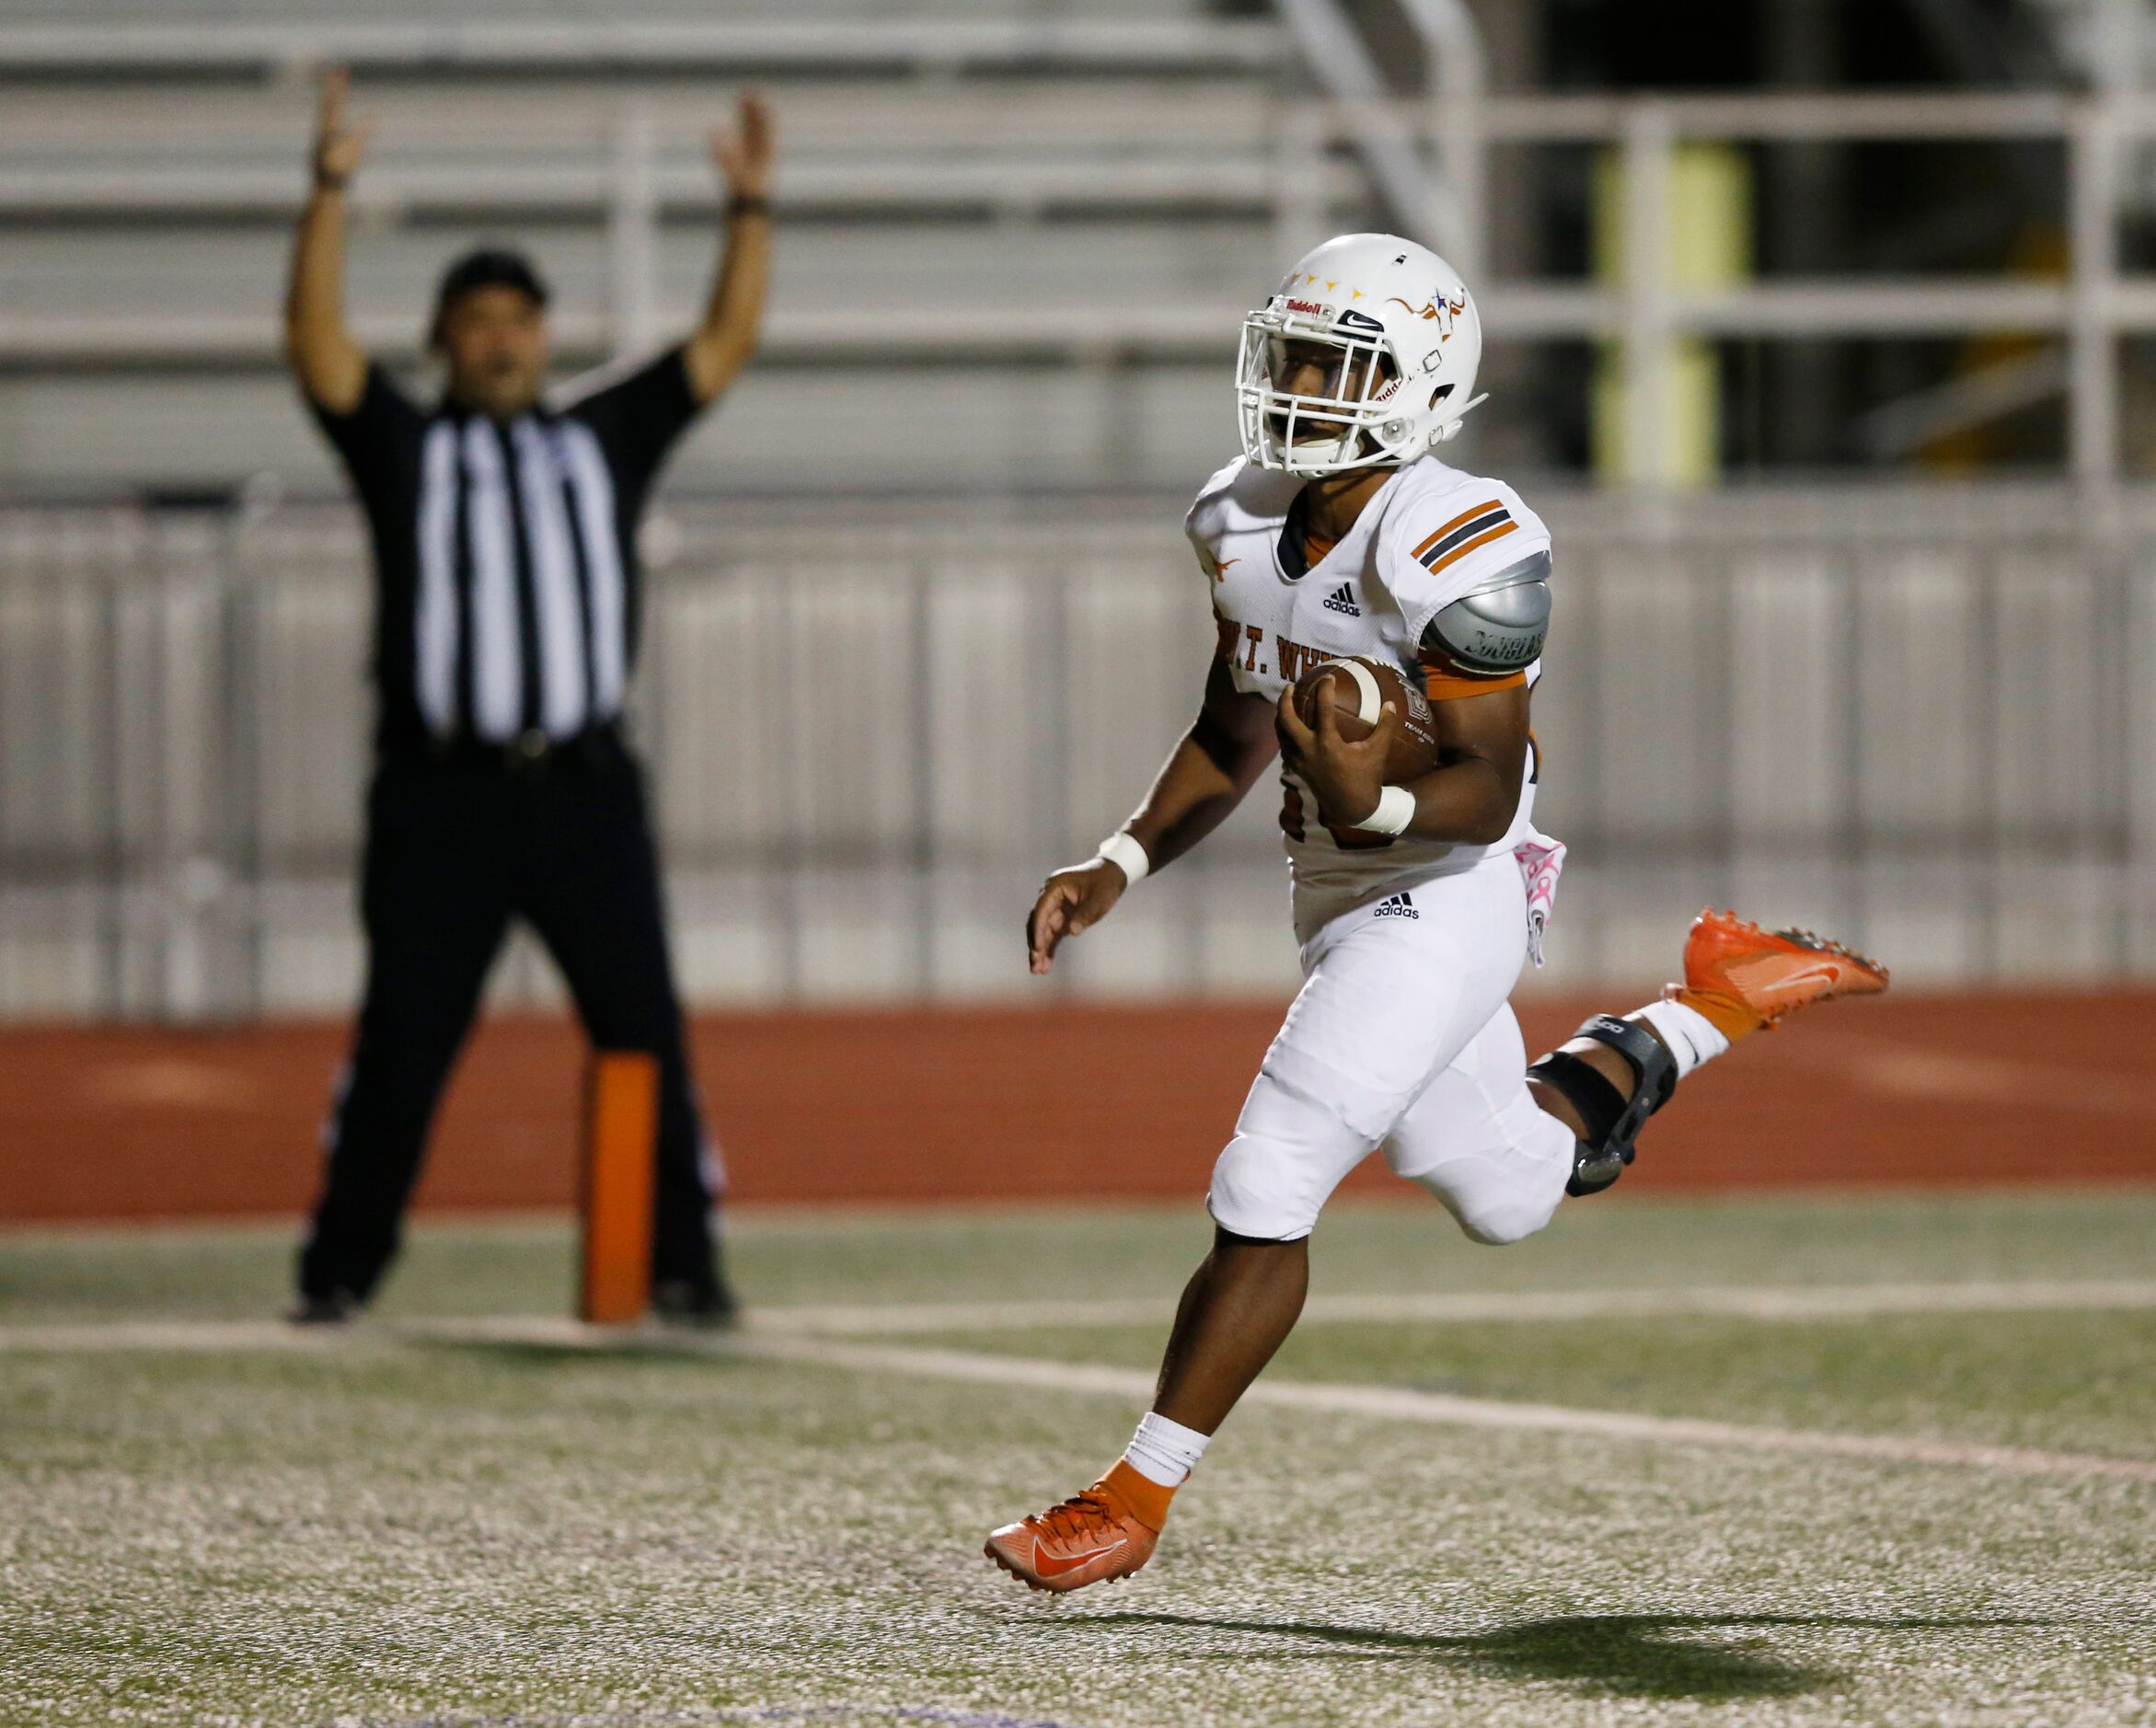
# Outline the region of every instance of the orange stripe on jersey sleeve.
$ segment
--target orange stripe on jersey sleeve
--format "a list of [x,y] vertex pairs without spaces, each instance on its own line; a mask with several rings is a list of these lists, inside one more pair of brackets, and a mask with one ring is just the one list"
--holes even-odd
[[1525,685],[1527,682],[1526,673],[1521,671],[1497,677],[1475,677],[1460,675],[1440,668],[1424,666],[1424,685],[1426,697],[1433,702],[1470,698]]
[[1413,548],[1412,556],[1419,559],[1431,547],[1449,534],[1474,518],[1490,511],[1502,508],[1501,501],[1493,499],[1479,504],[1461,513],[1431,534]]
[[1467,541],[1430,564],[1428,568],[1432,574],[1437,573],[1474,550],[1515,531],[1518,524],[1509,520]]

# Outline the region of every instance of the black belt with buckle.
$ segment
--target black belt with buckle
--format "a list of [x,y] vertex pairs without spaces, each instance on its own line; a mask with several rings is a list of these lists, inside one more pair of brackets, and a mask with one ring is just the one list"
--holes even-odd
[[540,773],[560,766],[592,764],[605,750],[618,743],[619,734],[617,723],[610,720],[558,739],[536,728],[527,729],[510,741],[498,743],[463,734],[452,739],[433,741],[429,753],[432,759],[446,766],[486,768],[516,775]]

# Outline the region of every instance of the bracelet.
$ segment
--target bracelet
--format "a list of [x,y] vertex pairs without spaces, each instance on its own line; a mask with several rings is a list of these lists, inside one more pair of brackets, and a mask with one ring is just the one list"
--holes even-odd
[[1399,835],[1409,827],[1416,812],[1417,801],[1413,793],[1405,786],[1389,785],[1382,789],[1377,808],[1367,817],[1351,825],[1357,830],[1389,835]]
[[349,176],[329,176],[316,170],[311,179],[314,191],[340,193],[345,190],[349,180]]
[[1126,829],[1111,835],[1101,843],[1096,855],[1099,859],[1115,864],[1126,877],[1126,885],[1134,886],[1149,873],[1151,867],[1149,857],[1145,848]]
[[730,198],[724,210],[728,219],[749,215],[768,217],[770,211],[770,203],[767,194],[733,196]]

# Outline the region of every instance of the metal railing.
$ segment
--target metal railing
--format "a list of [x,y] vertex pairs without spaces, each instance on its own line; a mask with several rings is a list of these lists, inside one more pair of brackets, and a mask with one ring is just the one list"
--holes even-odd
[[[1490,256],[1482,188],[1495,150],[1587,144],[1609,147],[1621,161],[1627,243],[1612,281],[1497,276],[1476,284],[1493,341],[1602,340],[1623,352],[1628,446],[1663,449],[1665,354],[1680,339],[1962,337],[2012,332],[2058,339],[2061,355],[2014,382],[2021,393],[2062,387],[2069,406],[2070,473],[2082,484],[2105,485],[2120,471],[2120,340],[2156,331],[2156,275],[2123,272],[2119,259],[2122,186],[2156,134],[2156,100],[2129,88],[2088,93],[1836,94],[1639,97],[1446,96],[1445,99],[1277,100],[1262,105],[1252,139],[1225,152],[1140,141],[1094,175],[1047,158],[1009,167],[1007,184],[965,167],[938,167],[955,145],[924,103],[915,157],[846,145],[807,150],[778,193],[782,213],[871,209],[898,235],[910,215],[944,215],[971,202],[1021,220],[1051,220],[1066,204],[1149,220],[1194,203],[1267,225],[1286,257],[1348,218],[1365,196],[1335,146],[1381,145],[1381,183],[1407,198],[1419,165],[1429,165],[1424,228],[1472,259]],[[1759,278],[1689,290],[1671,279],[1671,168],[1684,144],[1833,140],[2056,140],[2063,149],[2070,257],[2063,276]],[[637,348],[689,313],[663,300],[658,240],[668,221],[707,217],[709,172],[673,155],[649,91],[623,88],[587,163],[475,171],[466,156],[386,167],[359,201],[374,222],[539,212],[586,219],[605,231],[604,304],[566,305],[559,325],[564,351],[579,358]],[[767,357],[776,366],[859,361],[1052,361],[1079,368],[1220,358],[1243,304],[1188,287],[1127,296],[998,298],[992,282],[955,284],[940,305],[778,305]],[[85,311],[69,305],[0,314],[0,364],[70,370],[207,365],[267,370],[278,363],[273,287],[213,306],[174,305],[163,286],[138,309]],[[140,181],[121,161],[97,170],[36,152],[0,159],[0,209],[29,221],[75,213],[170,221],[211,206],[225,220],[282,224],[300,190],[298,165],[151,165]],[[379,313],[358,306],[361,331],[387,359],[412,359],[418,343],[409,307]],[[455,65],[479,51],[458,37],[435,45]],[[25,109],[17,139],[34,141],[40,109]],[[0,65],[28,50],[0,31]]]
[[[2068,490],[1710,495],[1633,508],[1580,494],[1541,500],[1558,532],[1561,611],[1536,717],[1548,764],[1539,816],[1574,847],[1546,982],[1654,981],[1689,915],[1709,900],[1831,928],[1879,949],[1913,981],[2150,976],[2156,965],[2156,691],[2131,673],[2156,651],[2156,496],[2123,491],[2096,512]],[[661,520],[638,719],[658,794],[683,978],[699,1002],[1279,992],[1295,977],[1269,787],[1193,859],[1148,883],[1043,987],[1022,974],[1016,931],[1044,870],[1082,855],[1126,812],[1192,710],[1211,640],[1210,613],[1169,501],[1140,500],[1112,519],[905,520],[885,510],[783,520],[680,504]],[[370,605],[358,526],[344,510],[280,510],[253,516],[29,512],[0,515],[0,1015],[193,1019],[342,1008],[357,984],[352,886],[369,706],[361,682]],[[525,951],[502,974],[512,998],[547,997],[549,974]]]
[[454,17],[435,20],[282,22],[274,24],[196,23],[12,24],[0,27],[0,70],[50,76],[117,76],[196,73],[223,77],[292,78],[333,64],[385,75],[531,71],[612,75],[729,75],[799,69],[929,75],[1043,67],[1172,72],[1225,65],[1268,69],[1279,63],[1279,34],[1265,24],[1196,17],[1035,15],[1002,17],[735,17],[720,22]]

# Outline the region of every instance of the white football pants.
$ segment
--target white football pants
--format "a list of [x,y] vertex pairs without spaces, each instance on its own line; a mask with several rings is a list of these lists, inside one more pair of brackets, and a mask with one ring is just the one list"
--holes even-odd
[[1395,1173],[1427,1186],[1474,1240],[1507,1243],[1539,1231],[1553,1214],[1573,1169],[1574,1136],[1536,1104],[1527,1087],[1523,1038],[1507,1000],[1527,956],[1525,888],[1516,860],[1503,854],[1461,873],[1437,878],[1327,922],[1300,950],[1306,981],[1269,1051],[1212,1179],[1208,1207],[1221,1227],[1243,1237],[1287,1240],[1307,1236],[1336,1185],[1379,1144]]

